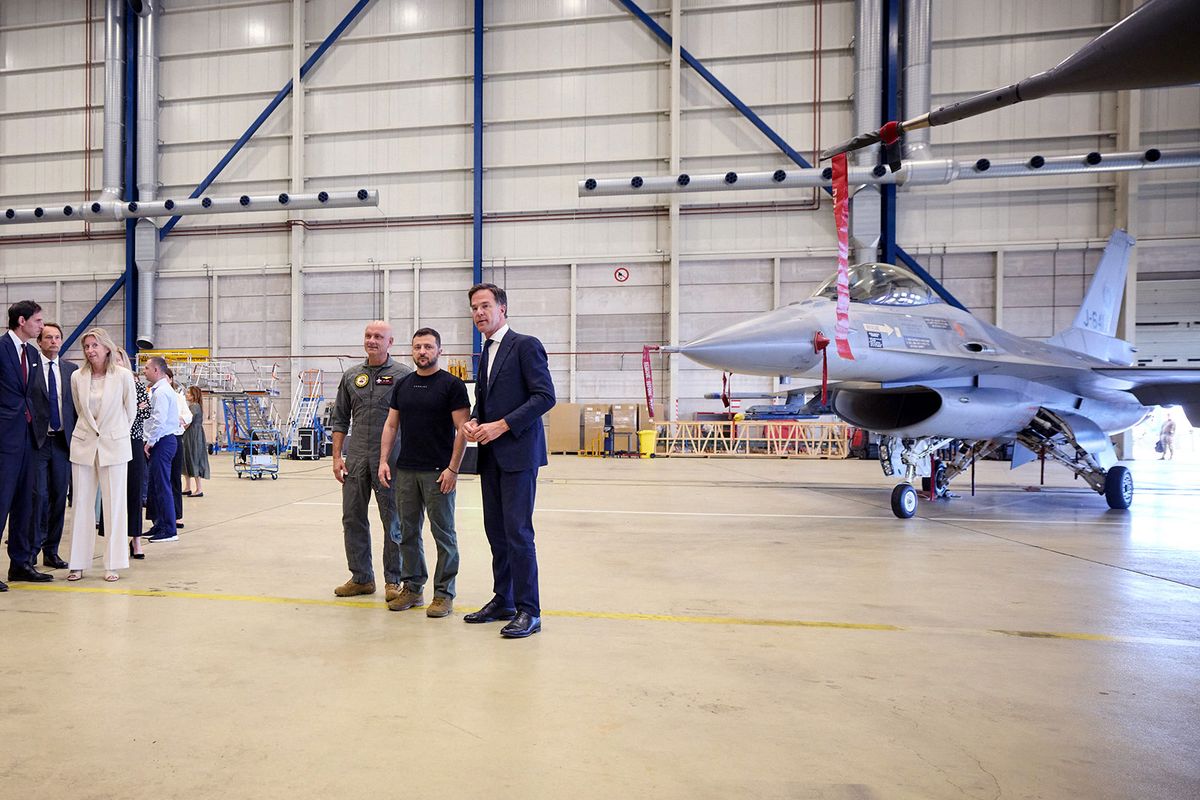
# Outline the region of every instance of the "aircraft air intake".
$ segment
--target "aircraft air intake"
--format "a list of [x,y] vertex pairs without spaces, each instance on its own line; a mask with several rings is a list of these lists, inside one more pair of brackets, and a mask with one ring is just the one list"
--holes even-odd
[[969,387],[935,388],[919,386],[881,389],[842,389],[835,393],[833,404],[835,412],[852,425],[885,434],[903,437],[934,436],[978,440],[1009,436],[1026,427],[1037,411],[1037,404],[1029,402],[1017,392],[1005,389]]

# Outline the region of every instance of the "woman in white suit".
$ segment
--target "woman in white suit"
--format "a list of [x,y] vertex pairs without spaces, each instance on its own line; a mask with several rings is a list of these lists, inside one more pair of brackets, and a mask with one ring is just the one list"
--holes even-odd
[[136,389],[132,373],[118,365],[117,347],[104,328],[90,328],[80,340],[87,362],[71,376],[73,398],[78,417],[70,446],[75,511],[68,581],[78,581],[93,560],[96,532],[94,504],[90,501],[99,488],[104,516],[109,521],[104,560],[106,582],[118,580],[117,569],[129,568],[129,556],[125,537],[127,508],[126,487],[127,465],[131,458],[130,429],[136,414]]

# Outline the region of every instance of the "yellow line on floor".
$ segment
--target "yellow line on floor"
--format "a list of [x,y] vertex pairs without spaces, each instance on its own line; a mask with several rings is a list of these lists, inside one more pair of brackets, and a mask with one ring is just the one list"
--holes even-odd
[[285,605],[303,605],[370,608],[378,607],[375,602],[341,599],[292,598],[254,595],[243,595],[150,589],[131,589],[78,586],[59,584],[42,584],[40,585],[10,585],[10,589],[30,591],[41,591],[69,593],[98,594],[120,596],[213,600],[233,601]]
[[[331,607],[343,607],[382,610],[387,608],[381,600],[326,599],[224,594],[166,590],[76,586],[52,584],[48,585],[12,585],[10,589],[67,593],[101,594],[105,595],[248,602],[281,605],[301,605]],[[802,627],[882,631],[899,631],[903,629],[894,625],[840,622],[708,616],[674,615],[612,612],[570,611],[545,610],[543,616],[634,621],[645,621],[721,625],[784,627]]]
[[[1200,647],[1200,640],[1128,636],[1075,632],[907,627],[894,625],[830,621],[735,617],[565,610],[544,610],[543,615],[549,617],[761,627],[803,628],[948,634],[1000,635],[1019,638],[1153,644]],[[304,598],[195,592],[168,590],[66,585],[57,584],[12,584],[11,590],[137,597],[227,601],[279,605],[353,608],[380,611],[387,609],[382,599],[365,600]]]
[[1032,631],[993,629],[991,632],[1008,636],[1025,638],[1078,640],[1111,642],[1124,640],[1124,637],[1118,637],[1100,634]]

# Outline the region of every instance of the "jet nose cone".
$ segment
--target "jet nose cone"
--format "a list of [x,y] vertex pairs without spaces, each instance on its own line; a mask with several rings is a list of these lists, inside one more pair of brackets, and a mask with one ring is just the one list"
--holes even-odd
[[728,372],[774,376],[804,372],[815,364],[819,358],[813,351],[812,340],[813,333],[812,326],[804,324],[803,313],[792,307],[785,307],[735,324],[700,337],[680,346],[678,350],[691,359],[706,366]]

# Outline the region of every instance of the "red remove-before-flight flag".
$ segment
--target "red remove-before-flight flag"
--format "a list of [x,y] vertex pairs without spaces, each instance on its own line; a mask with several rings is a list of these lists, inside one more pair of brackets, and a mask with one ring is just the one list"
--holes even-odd
[[848,225],[849,219],[849,200],[847,172],[847,159],[844,153],[834,156],[832,163],[832,183],[834,202],[834,215],[837,232],[838,245],[837,302],[836,308],[835,341],[838,354],[841,358],[854,360],[848,338],[849,328],[849,286],[848,269],[849,247]]

